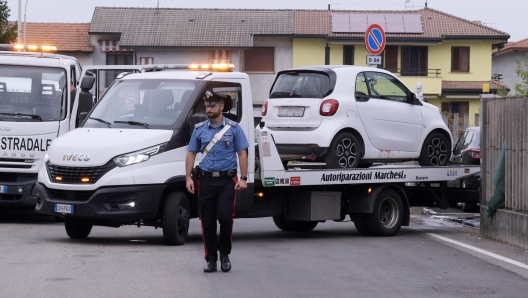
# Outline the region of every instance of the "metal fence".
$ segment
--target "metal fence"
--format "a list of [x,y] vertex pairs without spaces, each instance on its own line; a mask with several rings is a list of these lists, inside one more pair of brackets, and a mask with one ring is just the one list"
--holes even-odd
[[528,102],[528,98],[514,97],[503,97],[487,96],[483,97],[481,110],[486,112],[482,115],[481,142],[482,161],[483,203],[491,196],[495,190],[492,184],[493,175],[495,171],[501,149],[505,145],[505,171],[505,208],[512,211],[528,212]]

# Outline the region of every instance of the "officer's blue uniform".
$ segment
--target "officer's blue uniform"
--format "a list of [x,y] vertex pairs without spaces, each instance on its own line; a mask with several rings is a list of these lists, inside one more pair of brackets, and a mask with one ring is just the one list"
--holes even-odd
[[[207,175],[199,180],[196,187],[198,191],[199,205],[205,249],[205,258],[208,262],[212,261],[216,263],[218,250],[221,255],[228,255],[231,251],[231,240],[236,194],[234,189],[236,178],[229,178],[224,174],[229,170],[237,170],[237,153],[248,148],[249,144],[241,127],[235,122],[224,117],[222,123],[217,128],[208,120],[195,125],[188,148],[188,152],[203,152],[205,148],[211,141],[216,133],[220,132],[227,123],[231,126],[200,163],[200,169],[206,173],[217,172],[224,173],[219,177],[213,177]],[[217,218],[220,225],[220,236],[217,243]]]

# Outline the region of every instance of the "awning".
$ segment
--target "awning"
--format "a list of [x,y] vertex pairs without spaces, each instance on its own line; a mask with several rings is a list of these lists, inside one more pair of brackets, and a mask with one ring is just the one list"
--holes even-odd
[[101,47],[101,51],[104,52],[130,52],[134,51],[132,49],[128,49],[120,48],[118,40],[101,40],[100,42],[99,40]]

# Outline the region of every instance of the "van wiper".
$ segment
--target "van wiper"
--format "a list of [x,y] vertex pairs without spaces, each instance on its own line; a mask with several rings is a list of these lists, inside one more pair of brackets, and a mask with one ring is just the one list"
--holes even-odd
[[87,118],[90,119],[95,120],[97,121],[105,124],[109,127],[111,127],[111,123],[99,118],[91,117]]
[[133,121],[114,121],[114,123],[123,123],[133,125],[138,125],[143,126],[148,129],[150,129],[149,125],[150,124],[141,122]]
[[32,114],[15,113],[0,113],[0,115],[4,115],[17,116],[25,116],[33,118],[31,119],[36,119],[42,121],[43,121],[42,117],[40,115]]

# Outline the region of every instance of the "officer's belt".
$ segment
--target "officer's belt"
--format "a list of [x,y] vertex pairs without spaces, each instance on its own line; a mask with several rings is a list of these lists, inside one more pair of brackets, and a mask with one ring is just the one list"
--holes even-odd
[[202,177],[212,178],[223,177],[227,177],[231,175],[232,177],[236,176],[236,172],[235,170],[225,171],[213,171],[211,172],[200,170],[201,173],[200,173]]
[[222,130],[214,135],[213,139],[211,141],[206,147],[204,150],[202,157],[202,161],[208,153],[222,137],[227,130],[231,127],[229,124],[226,124]]

